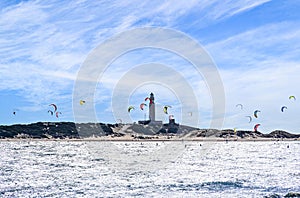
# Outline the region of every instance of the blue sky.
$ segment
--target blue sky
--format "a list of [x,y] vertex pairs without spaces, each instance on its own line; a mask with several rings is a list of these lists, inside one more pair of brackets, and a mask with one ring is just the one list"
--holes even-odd
[[[219,1],[215,0],[191,1],[122,1],[95,1],[91,0],[63,1],[56,0],[44,1],[0,1],[0,24],[0,124],[28,123],[40,121],[74,121],[73,108],[73,90],[77,74],[87,57],[97,46],[116,35],[135,28],[150,27],[170,28],[182,32],[197,41],[207,52],[217,67],[224,86],[226,106],[224,128],[234,128],[252,130],[255,123],[261,123],[261,132],[269,132],[276,129],[288,130],[292,132],[300,133],[300,124],[298,120],[300,113],[300,91],[297,87],[300,83],[299,75],[300,71],[300,2],[291,0],[282,1],[262,0],[231,0]],[[182,124],[191,124],[201,128],[210,127],[213,106],[210,91],[204,79],[195,73],[190,63],[178,56],[165,50],[145,48],[128,52],[112,62],[99,79],[94,95],[94,105],[98,121],[113,123],[118,119],[128,122],[144,119],[146,112],[139,111],[138,106],[150,92],[155,92],[157,108],[157,118],[167,121],[167,116],[162,113],[161,107],[168,104],[172,106],[169,113],[174,115],[177,121]],[[183,80],[176,81],[168,71],[163,69],[159,72],[145,72],[135,68],[150,63],[158,63],[170,68],[192,88],[197,99],[197,105],[191,101],[181,101],[178,93],[171,89],[169,85],[184,89]],[[147,81],[142,84],[134,84],[136,81],[121,81],[127,77],[137,78],[146,74],[169,79],[170,84],[165,84]],[[123,89],[135,85],[126,98],[128,102],[119,104],[117,98],[113,100],[114,90]],[[50,103],[55,103],[62,114],[57,118],[48,114]],[[245,116],[252,115],[255,109],[262,110],[258,118],[249,123]],[[120,114],[114,116],[113,102],[120,105]],[[128,115],[127,110],[128,104],[138,107]],[[235,106],[241,102],[245,107],[241,110]],[[284,105],[288,107],[283,114],[279,109]],[[294,101],[287,98],[294,94],[298,100]],[[187,112],[193,111],[193,116],[187,117]],[[198,124],[192,124],[197,114]],[[184,105],[192,109],[181,109]],[[11,114],[16,110],[16,115]]]

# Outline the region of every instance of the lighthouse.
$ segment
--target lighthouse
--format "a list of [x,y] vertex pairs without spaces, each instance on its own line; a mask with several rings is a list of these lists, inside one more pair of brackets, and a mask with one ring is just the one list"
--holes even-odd
[[150,100],[149,101],[148,107],[149,111],[149,120],[138,121],[139,124],[147,125],[151,125],[153,128],[153,126],[158,127],[158,131],[160,129],[163,123],[161,122],[163,121],[156,121],[155,118],[155,104],[154,100],[155,102],[154,94],[152,93],[150,93],[150,96],[145,98],[145,102],[146,101]]
[[155,108],[154,95],[155,94],[151,93],[149,99],[150,103],[149,101],[149,118],[150,122],[154,122],[155,120]]

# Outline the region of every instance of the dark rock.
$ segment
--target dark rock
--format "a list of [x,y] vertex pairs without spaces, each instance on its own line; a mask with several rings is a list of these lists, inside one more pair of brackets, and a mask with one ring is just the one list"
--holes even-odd
[[79,123],[81,124],[76,124],[76,128],[80,137],[90,137],[94,136],[96,137],[112,135],[113,134],[113,130],[109,127],[109,125],[101,123]]
[[163,134],[167,133],[166,129],[162,128],[156,133],[159,134]]
[[236,135],[239,137],[244,138],[248,137],[255,138],[262,137],[266,137],[266,135],[258,131],[242,131],[238,130]]
[[178,131],[178,127],[169,127],[167,131],[169,133],[171,133],[176,134]]
[[147,125],[149,124],[151,120],[145,120],[141,121],[138,121],[138,124]]
[[206,136],[204,137],[220,137],[222,132],[220,130],[216,129],[208,129],[206,132]]
[[144,135],[153,135],[157,134],[159,130],[160,130],[162,126],[160,125],[146,125],[138,124],[134,124],[127,128],[133,132],[138,133]]
[[300,197],[300,193],[291,192],[289,193],[284,196],[285,197]]
[[279,198],[283,197],[277,194],[273,194],[269,196],[264,196],[264,198]]
[[112,127],[116,125],[112,125],[100,123],[90,123],[76,124],[72,122],[37,122],[39,123],[25,124],[19,124],[7,126],[0,126],[0,138],[20,138],[24,137],[35,138],[57,138],[61,139],[68,138],[74,138],[96,136],[109,135],[113,134]]
[[272,132],[269,134],[269,135],[274,138],[299,138],[300,136],[300,135],[296,134],[291,134],[285,131],[280,130],[276,130]]

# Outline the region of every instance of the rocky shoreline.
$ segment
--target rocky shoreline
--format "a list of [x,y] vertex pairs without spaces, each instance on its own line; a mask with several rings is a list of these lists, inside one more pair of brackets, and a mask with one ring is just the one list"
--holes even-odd
[[183,140],[218,140],[272,140],[276,139],[295,140],[300,140],[300,134],[294,134],[280,130],[273,131],[267,134],[259,132],[238,130],[226,129],[221,130],[215,129],[200,129],[183,125],[171,126],[167,124],[161,125],[126,124],[83,123],[65,122],[36,122],[38,123],[26,124],[18,124],[6,126],[0,126],[0,139],[28,139],[26,138],[35,139],[87,139],[94,140],[92,139],[105,140]]

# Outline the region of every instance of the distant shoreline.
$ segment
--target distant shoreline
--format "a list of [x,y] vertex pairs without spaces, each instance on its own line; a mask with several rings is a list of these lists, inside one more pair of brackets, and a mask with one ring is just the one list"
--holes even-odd
[[49,142],[53,141],[58,142],[295,142],[300,141],[300,138],[246,138],[227,138],[229,139],[221,138],[176,138],[178,137],[172,138],[164,137],[144,139],[124,138],[101,137],[96,137],[98,138],[74,138],[70,139],[66,138],[65,139],[61,139],[49,138],[51,139],[43,138],[8,138],[0,139],[0,142],[26,142],[30,141],[34,142],[43,141]]
[[157,124],[123,124],[117,123],[113,124],[97,123],[85,123],[63,122],[37,122],[39,123],[26,124],[19,124],[8,126],[0,125],[0,141],[21,140],[42,140],[58,141],[62,140],[71,141],[147,141],[201,141],[206,142],[213,141],[217,142],[228,141],[296,141],[300,140],[300,134],[292,134],[282,130],[276,130],[269,133],[268,134],[257,131],[251,131],[227,129],[201,129],[183,125]]

